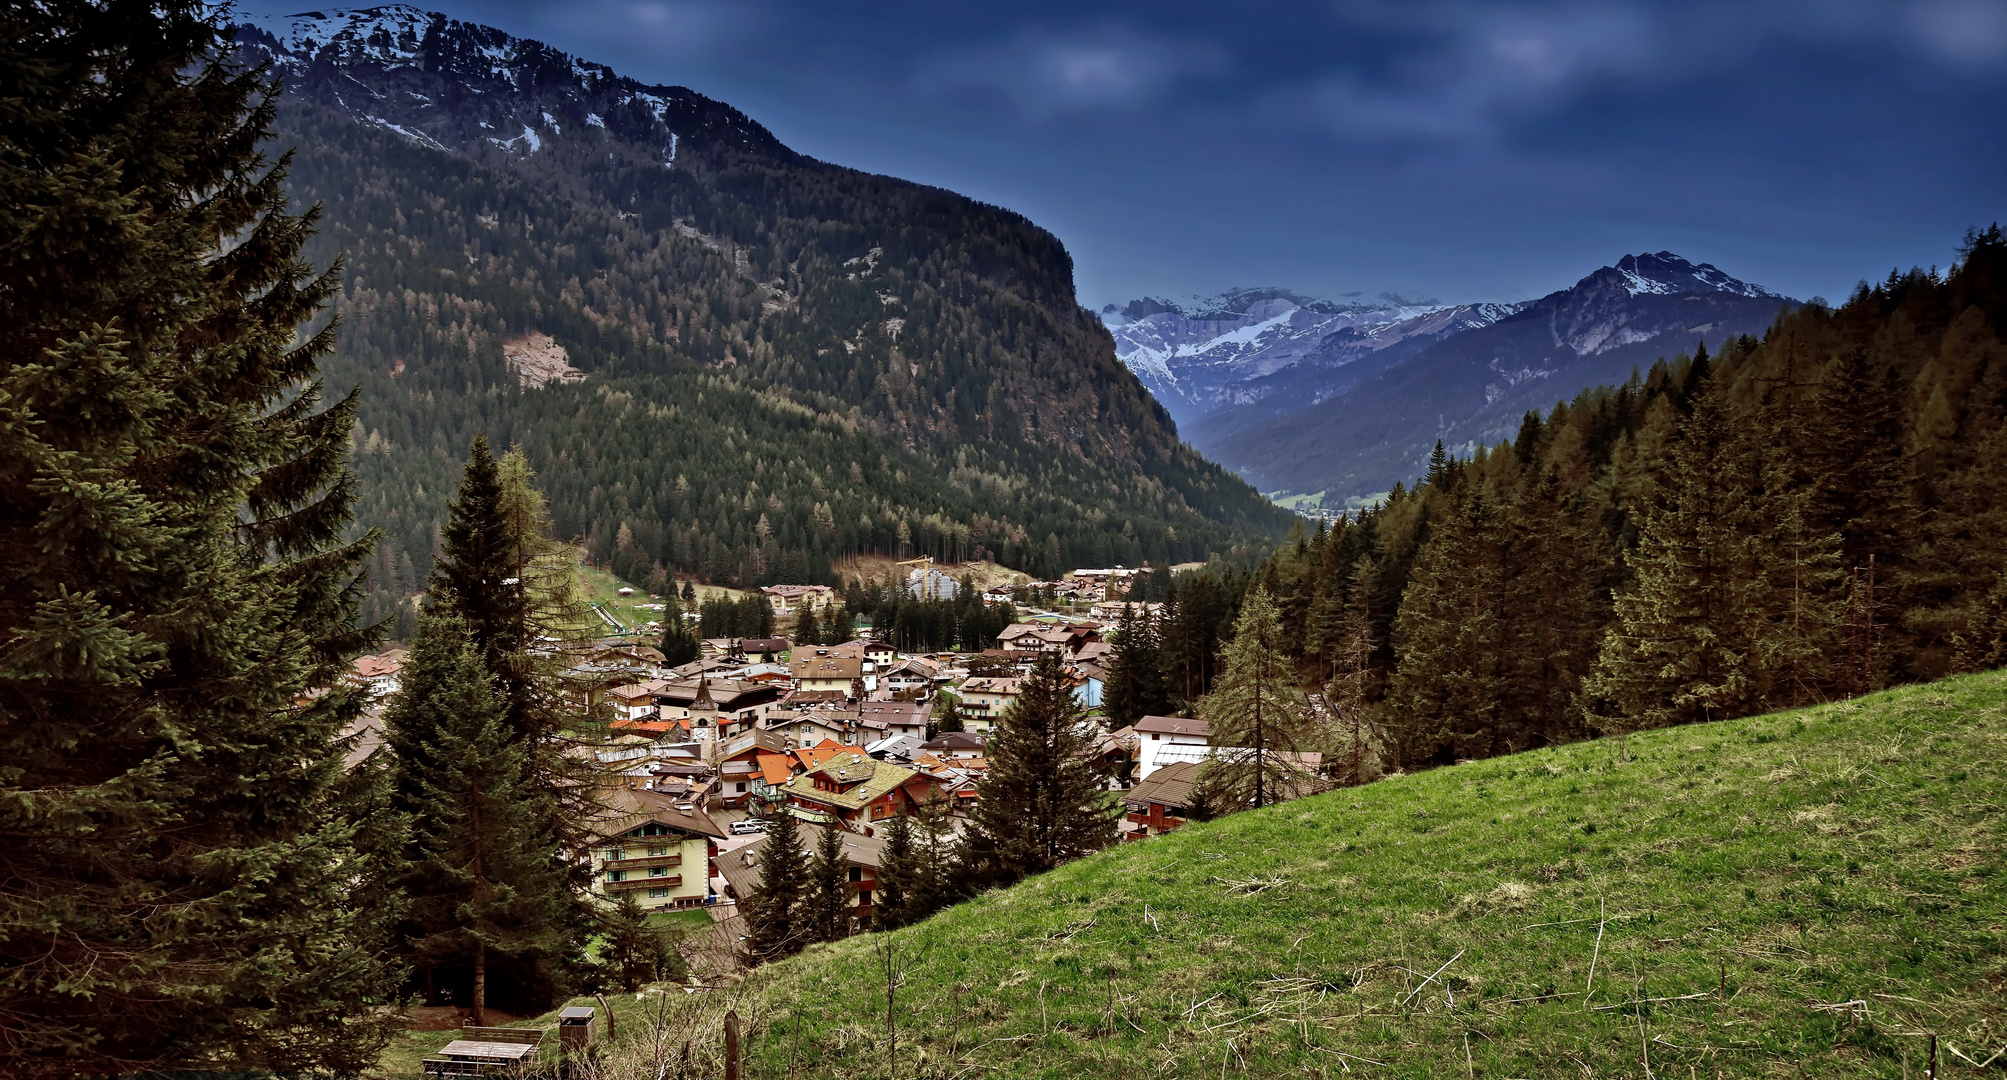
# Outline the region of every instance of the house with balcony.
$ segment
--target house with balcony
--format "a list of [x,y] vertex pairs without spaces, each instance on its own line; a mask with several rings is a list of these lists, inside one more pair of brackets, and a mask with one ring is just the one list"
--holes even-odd
[[770,604],[776,617],[797,615],[804,605],[819,613],[829,608],[835,594],[831,587],[822,585],[776,585],[762,587],[761,591]]
[[1019,698],[1025,679],[1016,677],[975,677],[966,680],[960,689],[961,703],[959,709],[962,715],[965,731],[979,735],[987,735],[993,730],[997,719]]
[[833,823],[868,836],[874,835],[879,824],[896,816],[913,813],[942,788],[940,782],[932,776],[893,763],[872,759],[859,748],[851,748],[792,778],[781,789],[791,811],[811,823]]
[[602,817],[592,826],[595,838],[586,855],[592,872],[592,892],[604,901],[617,902],[622,895],[631,895],[643,909],[655,910],[700,906],[709,902],[712,861],[717,852],[716,842],[726,835],[696,801],[683,801],[680,796],[638,788],[618,787],[601,792]]
[[1124,809],[1123,840],[1134,840],[1169,832],[1185,823],[1198,777],[1200,761],[1181,761],[1158,769],[1151,778],[1140,783],[1123,795]]

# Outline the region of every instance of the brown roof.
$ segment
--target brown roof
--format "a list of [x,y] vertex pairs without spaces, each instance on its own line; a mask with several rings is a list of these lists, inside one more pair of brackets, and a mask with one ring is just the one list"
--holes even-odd
[[779,653],[789,651],[792,647],[792,643],[786,638],[776,637],[774,638],[752,638],[744,639],[741,644],[742,651],[748,654]]
[[1123,799],[1127,805],[1139,808],[1155,803],[1181,810],[1189,806],[1198,776],[1199,762],[1179,762],[1155,769],[1151,776],[1124,794]]
[[966,680],[961,689],[966,693],[986,693],[1006,695],[1013,695],[1019,693],[1023,679],[1012,677],[979,677]]
[[1202,739],[1209,739],[1210,727],[1208,722],[1196,719],[1158,716],[1145,716],[1137,721],[1134,726],[1137,732],[1145,734],[1163,734],[1192,736]]
[[855,653],[840,652],[832,648],[819,648],[812,651],[794,650],[791,661],[791,673],[796,680],[813,679],[855,679],[862,676],[864,662],[861,652]]
[[677,808],[678,799],[653,791],[623,787],[603,789],[597,799],[606,812],[593,823],[593,832],[602,837],[617,836],[646,823],[653,822],[694,834],[717,838],[726,837],[726,831],[711,820],[700,806],[687,811]]
[[863,702],[858,707],[859,715],[864,719],[884,721],[891,724],[910,726],[924,726],[932,714],[929,706],[911,702]]

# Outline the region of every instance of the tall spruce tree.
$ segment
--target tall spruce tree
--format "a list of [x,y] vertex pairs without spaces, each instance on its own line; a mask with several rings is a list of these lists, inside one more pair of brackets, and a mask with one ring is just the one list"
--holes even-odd
[[791,956],[816,939],[808,926],[803,909],[807,870],[797,819],[784,809],[774,816],[760,847],[760,882],[743,904],[747,931],[740,950],[742,959],[751,966]]
[[334,344],[333,326],[295,338],[339,287],[300,259],[317,211],[288,214],[285,169],[259,153],[274,116],[265,73],[232,67],[218,7],[168,0],[161,3],[8,4],[0,17],[0,285],[0,687],[0,1059],[12,1077],[74,1076],[172,1069],[364,1069],[388,1036],[389,1020],[371,1011],[390,987],[349,889],[359,876],[336,739],[362,702],[337,682],[345,658],[372,640],[355,628],[353,585],[375,538],[343,539],[354,486],[348,463],[355,397],[325,406],[315,364]]
[[794,644],[814,646],[822,644],[822,633],[813,605],[804,603],[799,614],[793,632]]
[[491,990],[518,1012],[548,1006],[569,988],[564,959],[570,943],[574,910],[563,866],[543,826],[541,800],[524,775],[525,744],[507,728],[506,702],[469,639],[467,625],[451,611],[429,610],[421,617],[400,690],[385,713],[386,741],[394,752],[398,809],[410,829],[399,884],[408,901],[404,929],[410,956],[429,990],[466,987],[475,1025],[481,1025]]
[[832,825],[819,830],[814,854],[808,866],[808,886],[803,901],[803,920],[806,938],[815,941],[835,941],[847,936],[852,907],[848,877],[849,863],[844,853],[843,830]]
[[1111,725],[1117,727],[1132,724],[1144,716],[1165,714],[1170,707],[1163,685],[1163,664],[1155,617],[1145,610],[1126,605],[1119,619],[1114,643],[1110,651],[1103,697],[1103,709]]
[[908,924],[907,902],[920,878],[919,854],[910,814],[898,814],[887,826],[877,877],[877,890],[873,905],[873,928],[880,930],[892,930]]
[[663,635],[659,645],[666,666],[679,667],[700,658],[701,645],[696,633],[683,616],[683,610],[672,594],[665,599],[663,618]]
[[1754,486],[1722,392],[1708,379],[1692,401],[1693,410],[1673,435],[1670,466],[1658,476],[1657,490],[1643,510],[1638,550],[1631,560],[1633,583],[1615,598],[1615,622],[1606,635],[1595,669],[1584,685],[1591,725],[1612,733],[1746,714],[1763,695],[1763,673],[1755,645],[1759,551],[1756,543]]
[[1108,845],[1114,838],[1114,809],[1103,797],[1101,778],[1090,760],[1094,737],[1056,656],[1047,653],[1037,660],[1016,701],[1002,713],[986,747],[989,767],[978,787],[977,804],[966,829],[964,855],[970,884],[976,888],[1007,885]]
[[1318,740],[1314,722],[1300,694],[1290,687],[1291,662],[1280,650],[1282,631],[1278,610],[1265,589],[1256,586],[1244,598],[1231,641],[1224,647],[1220,673],[1211,693],[1199,702],[1196,717],[1209,723],[1209,745],[1213,747],[1199,773],[1210,805],[1222,813],[1260,807],[1299,796],[1309,788],[1312,778],[1299,757]]
[[1508,562],[1505,529],[1498,510],[1482,490],[1464,491],[1457,506],[1438,518],[1411,575],[1394,629],[1398,663],[1389,686],[1386,709],[1396,751],[1402,764],[1442,763],[1491,755],[1502,727],[1508,676],[1508,624],[1513,615],[1505,609]]

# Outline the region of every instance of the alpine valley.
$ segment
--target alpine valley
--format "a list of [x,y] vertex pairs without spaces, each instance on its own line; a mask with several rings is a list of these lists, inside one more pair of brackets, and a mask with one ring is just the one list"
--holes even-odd
[[1277,288],[1236,290],[1183,302],[1147,298],[1101,310],[1120,357],[1176,418],[1191,444],[1276,496],[1308,495],[1311,506],[1356,503],[1420,475],[1437,440],[1459,453],[1515,437],[1526,411],[1545,409],[1589,386],[1623,384],[1658,360],[1764,331],[1797,301],[1663,251],[1625,256],[1562,290],[1527,303],[1446,305],[1385,294],[1376,301],[1325,302]]
[[356,444],[362,488],[356,516],[386,530],[366,588],[379,615],[422,587],[459,463],[476,431],[526,451],[560,528],[630,581],[682,572],[733,585],[829,579],[831,561],[867,550],[992,559],[1048,577],[1069,566],[1197,559],[1276,539],[1291,519],[1242,481],[1181,443],[1173,420],[1116,358],[1109,332],[1075,301],[1071,257],[1055,237],[1017,214],[948,192],[802,157],[736,109],[683,88],[646,85],[532,41],[402,6],[291,16],[238,26],[238,48],[281,82],[278,147],[293,148],[289,186],[297,201],[323,207],[313,263],[340,261],[339,352],[323,365],[331,388],[363,390]]

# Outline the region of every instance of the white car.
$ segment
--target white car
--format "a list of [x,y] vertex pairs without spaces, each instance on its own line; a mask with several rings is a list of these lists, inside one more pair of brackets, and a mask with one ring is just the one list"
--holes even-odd
[[736,835],[743,835],[764,832],[768,824],[765,819],[750,818],[744,820],[733,822],[730,827],[730,831]]

